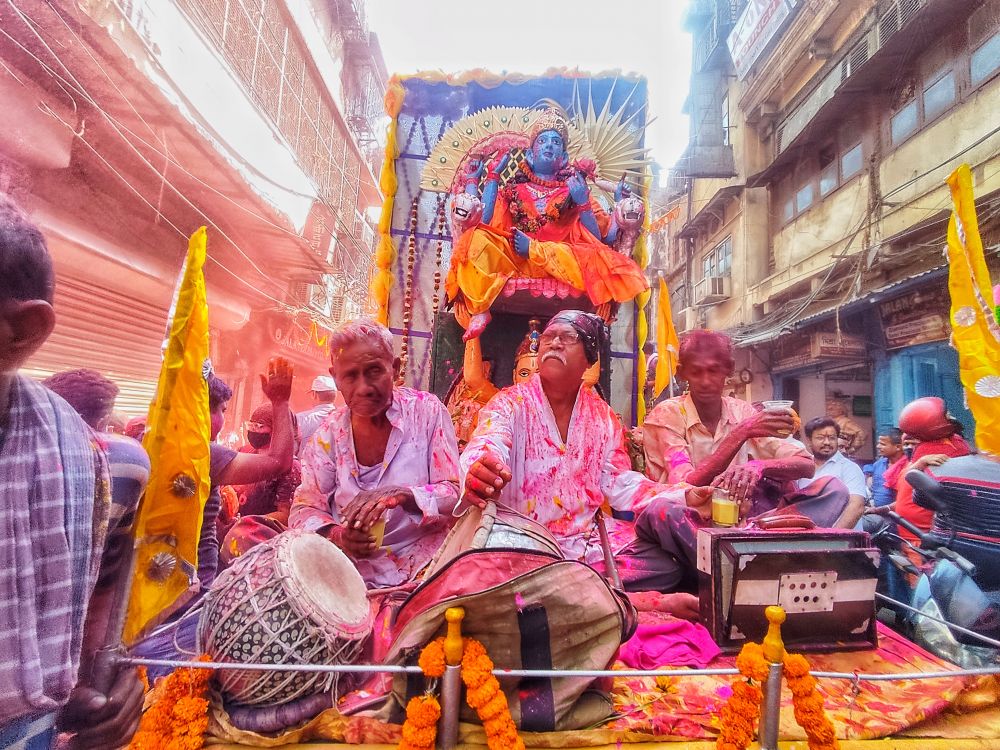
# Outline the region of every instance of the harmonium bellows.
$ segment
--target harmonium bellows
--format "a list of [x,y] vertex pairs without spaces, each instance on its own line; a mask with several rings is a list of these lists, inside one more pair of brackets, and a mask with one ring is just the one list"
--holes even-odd
[[794,651],[828,651],[873,648],[877,646],[875,603],[879,551],[871,546],[867,533],[847,530],[760,530],[721,528],[705,528],[698,531],[697,554],[701,619],[724,652],[736,652],[748,641],[760,642],[768,629],[764,609],[770,605],[782,605],[787,616],[781,632],[787,649]]

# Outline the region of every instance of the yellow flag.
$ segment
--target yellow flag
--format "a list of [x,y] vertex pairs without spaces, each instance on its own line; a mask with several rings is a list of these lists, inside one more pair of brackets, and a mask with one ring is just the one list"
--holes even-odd
[[1000,456],[1000,330],[991,304],[992,294],[989,273],[985,260],[975,208],[970,167],[963,163],[948,179],[954,206],[948,229],[949,283],[951,302],[952,341],[959,354],[960,377],[965,389],[968,405],[976,420],[976,440],[979,450]]
[[659,395],[669,383],[677,369],[679,346],[678,336],[672,320],[672,314],[669,294],[664,278],[659,279],[659,288],[657,322],[657,363],[654,388],[654,397]]
[[209,354],[208,310],[203,270],[206,254],[206,230],[202,226],[190,239],[182,280],[177,293],[154,404],[150,408],[144,445],[151,459],[150,478],[135,521],[135,571],[123,634],[125,644],[133,642],[147,627],[162,621],[192,588],[196,580],[197,550],[204,510],[210,489],[209,466],[210,421],[207,383],[203,369]]

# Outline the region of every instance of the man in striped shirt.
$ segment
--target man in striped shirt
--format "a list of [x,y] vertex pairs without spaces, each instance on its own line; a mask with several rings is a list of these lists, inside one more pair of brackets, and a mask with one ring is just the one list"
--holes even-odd
[[54,328],[52,264],[42,235],[9,198],[0,194],[0,506],[0,644],[0,747],[22,750],[44,750],[50,747],[58,728],[73,733],[72,745],[82,748],[114,748],[127,744],[137,726],[143,693],[135,669],[124,668],[110,678],[111,687],[104,693],[93,688],[90,659],[103,642],[112,598],[95,593],[99,575],[113,580],[116,561],[105,556],[105,544],[112,510],[111,481],[107,457],[92,431],[65,401],[17,371],[42,344]]

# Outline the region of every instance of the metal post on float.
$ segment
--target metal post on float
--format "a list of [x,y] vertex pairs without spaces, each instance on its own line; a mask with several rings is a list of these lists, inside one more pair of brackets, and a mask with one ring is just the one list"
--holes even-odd
[[441,717],[438,730],[438,749],[443,750],[452,750],[457,747],[462,686],[461,673],[461,666],[464,650],[464,644],[461,628],[465,613],[462,607],[454,607],[446,610],[447,632],[444,645],[445,663],[445,670],[441,683]]
[[764,685],[759,737],[760,750],[777,750],[780,718],[781,686],[785,651],[780,629],[787,616],[781,606],[768,606],[764,612],[769,624],[767,634],[762,642],[764,659],[769,663],[769,673]]

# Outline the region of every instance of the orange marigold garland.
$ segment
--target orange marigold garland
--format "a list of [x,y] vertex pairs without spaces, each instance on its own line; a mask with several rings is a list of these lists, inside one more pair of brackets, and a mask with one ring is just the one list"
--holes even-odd
[[[204,745],[204,736],[208,727],[208,713],[209,702],[206,696],[211,670],[191,667],[183,667],[175,670],[155,686],[156,700],[143,716],[138,729],[129,746],[129,750],[200,750]],[[209,661],[209,656],[201,656],[197,661]]]
[[441,713],[441,707],[436,697],[431,694],[425,694],[413,698],[409,702],[406,709],[406,719],[402,729],[402,739],[396,750],[432,750],[435,746],[437,726]]
[[786,654],[784,660],[784,673],[793,697],[794,714],[797,722],[807,734],[809,750],[837,750],[840,746],[835,734],[833,726],[823,708],[823,700],[816,687],[816,680],[811,676],[809,662],[804,656],[797,654]]
[[[477,640],[465,638],[461,670],[462,678],[466,688],[466,701],[476,712],[483,724],[489,750],[524,750],[524,744],[519,735],[510,713],[506,697],[492,673],[494,666],[483,645]],[[437,724],[441,714],[441,708],[437,699],[430,692],[410,700],[407,706],[402,740],[396,750],[432,750],[436,739]],[[418,663],[427,678],[440,678],[445,671],[444,637],[431,641],[422,651]]]
[[744,645],[736,660],[736,665],[744,679],[735,682],[732,687],[732,694],[720,713],[721,731],[717,743],[717,750],[745,750],[753,740],[759,720],[763,695],[761,686],[769,672],[768,662],[764,659],[761,644],[749,643]]
[[[406,717],[402,730],[402,739],[396,750],[433,750],[436,741],[437,725],[441,715],[441,706],[437,699],[429,689],[425,694],[412,698],[408,703],[406,709]],[[426,678],[436,679],[442,677],[445,670],[444,639],[443,636],[427,644],[420,654],[418,662]]]
[[[770,671],[761,644],[749,643],[744,645],[736,659],[736,666],[743,679],[733,684],[733,693],[720,713],[721,732],[717,740],[717,750],[745,750],[752,741],[759,721],[763,697],[762,686]],[[823,700],[816,688],[816,681],[809,672],[809,664],[805,657],[795,654],[786,654],[784,658],[784,674],[792,693],[795,719],[807,734],[809,750],[838,750],[839,746],[833,727],[823,708]]]
[[481,642],[473,639],[466,639],[462,663],[462,677],[467,689],[466,699],[468,703],[476,712],[482,722],[487,739],[487,745],[490,750],[524,750],[524,744],[518,733],[510,713],[506,697],[492,672],[494,665]]

